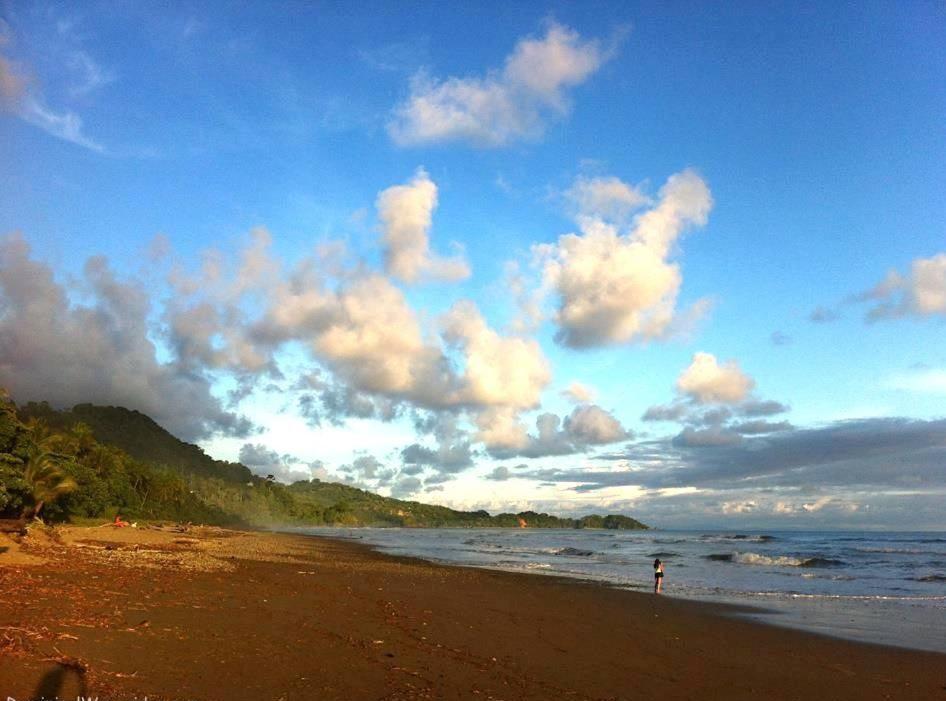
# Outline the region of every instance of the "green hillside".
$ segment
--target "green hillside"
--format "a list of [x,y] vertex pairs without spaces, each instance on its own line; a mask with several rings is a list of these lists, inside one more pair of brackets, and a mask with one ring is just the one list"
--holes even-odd
[[134,458],[158,466],[167,466],[186,473],[238,482],[247,482],[252,476],[250,470],[241,464],[214,460],[197,446],[178,440],[149,417],[142,413],[121,407],[80,404],[70,410],[56,411],[45,402],[39,403],[31,402],[18,409],[18,413],[23,421],[38,420],[44,421],[49,427],[58,430],[69,430],[77,424],[85,424],[90,428],[98,441],[120,448]]
[[244,465],[214,460],[196,446],[178,440],[146,415],[123,408],[80,404],[70,410],[57,411],[45,403],[30,403],[19,408],[0,396],[0,516],[11,517],[31,511],[51,485],[62,487],[62,493],[42,504],[42,517],[55,520],[76,517],[113,517],[117,512],[128,518],[168,519],[227,525],[277,526],[286,525],[402,526],[407,527],[520,527],[641,529],[647,527],[630,517],[590,515],[580,519],[563,518],[531,511],[493,516],[484,511],[464,512],[439,506],[388,498],[346,485],[315,480],[285,486],[254,475]]

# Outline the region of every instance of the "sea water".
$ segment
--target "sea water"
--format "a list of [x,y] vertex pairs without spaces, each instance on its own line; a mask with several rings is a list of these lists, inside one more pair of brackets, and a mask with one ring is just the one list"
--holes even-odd
[[303,530],[310,534],[356,539],[385,552],[449,564],[595,580],[631,590],[653,591],[653,559],[660,558],[664,565],[664,595],[753,607],[747,615],[772,623],[868,642],[946,652],[946,532],[883,533],[770,531],[748,533],[656,530],[638,531],[531,529],[486,529],[320,528]]

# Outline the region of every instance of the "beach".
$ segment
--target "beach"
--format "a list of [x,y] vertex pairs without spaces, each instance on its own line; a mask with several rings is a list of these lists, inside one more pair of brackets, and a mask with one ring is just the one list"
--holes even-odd
[[232,531],[214,528],[70,527],[35,529],[20,544],[5,538],[0,549],[0,699],[73,698],[80,694],[106,699],[346,699],[542,699],[943,699],[946,695],[946,655],[846,641],[735,618],[732,608],[558,578],[448,566],[378,553],[359,543],[301,535]]

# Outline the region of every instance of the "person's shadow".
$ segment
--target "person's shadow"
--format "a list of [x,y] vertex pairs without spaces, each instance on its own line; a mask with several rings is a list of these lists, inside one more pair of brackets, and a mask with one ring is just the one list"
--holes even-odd
[[75,677],[78,688],[76,695],[84,698],[87,694],[85,672],[81,667],[57,663],[55,667],[44,675],[40,680],[33,694],[33,698],[40,699],[54,699],[59,698],[59,693],[70,679]]

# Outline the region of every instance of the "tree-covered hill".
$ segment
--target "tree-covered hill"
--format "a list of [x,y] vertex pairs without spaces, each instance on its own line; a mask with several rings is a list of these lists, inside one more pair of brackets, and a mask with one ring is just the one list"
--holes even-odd
[[485,511],[463,512],[439,506],[381,496],[348,485],[311,480],[282,485],[252,474],[245,465],[214,460],[196,446],[180,441],[142,413],[122,408],[80,404],[70,410],[57,411],[45,403],[30,403],[18,409],[0,393],[0,516],[13,517],[38,511],[46,518],[97,517],[112,518],[117,512],[128,518],[168,519],[228,525],[282,526],[297,525],[397,526],[412,527],[515,527],[640,529],[647,527],[628,516],[617,515],[564,518],[530,511],[492,516]]
[[54,430],[69,430],[78,424],[86,424],[98,441],[120,448],[136,459],[155,465],[167,466],[181,472],[239,482],[247,482],[252,476],[250,470],[241,464],[215,460],[209,456],[198,446],[178,440],[149,417],[139,412],[121,407],[80,404],[69,410],[57,411],[44,402],[40,403],[30,402],[19,408],[18,413],[23,421],[41,420]]

